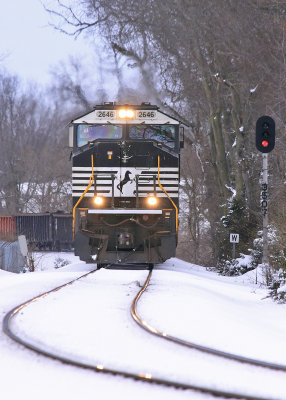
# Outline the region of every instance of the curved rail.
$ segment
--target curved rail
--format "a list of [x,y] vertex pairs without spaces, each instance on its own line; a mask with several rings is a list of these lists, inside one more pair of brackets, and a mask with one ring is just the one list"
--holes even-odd
[[[133,301],[131,307],[131,313],[132,317],[139,326],[143,329],[156,336],[160,337],[164,339],[184,346],[190,348],[209,354],[225,358],[231,360],[249,364],[250,365],[262,367],[275,370],[282,371],[286,372],[286,365],[267,362],[245,357],[204,346],[191,342],[181,339],[160,331],[150,325],[144,320],[140,317],[137,311],[137,305],[139,300],[149,285],[152,273],[152,269],[148,275],[147,279],[145,283]],[[233,397],[236,398],[250,399],[251,397],[244,395],[236,394],[232,394]],[[223,394],[218,394],[214,391],[209,390],[209,393],[219,396],[223,396]]]
[[[102,364],[94,365],[74,360],[48,351],[43,348],[37,346],[13,332],[11,325],[12,320],[23,308],[40,299],[69,285],[70,285],[96,271],[95,269],[69,282],[29,300],[12,309],[11,311],[6,314],[3,320],[2,327],[5,334],[18,343],[39,354],[60,362],[77,367],[97,372],[111,374],[133,379],[139,381],[162,385],[179,389],[186,389],[229,399],[250,400],[268,400],[265,398],[221,391],[190,384],[186,384],[174,381],[162,379],[154,377],[149,374],[140,374],[104,367]],[[155,334],[160,333],[158,331],[150,327],[138,317],[136,310],[136,305],[143,292],[145,291],[150,281],[152,270],[151,270],[143,287],[137,295],[132,304],[132,315],[134,312],[134,318],[138,324]],[[164,334],[161,335],[165,338]]]
[[246,357],[231,353],[226,352],[201,345],[178,338],[159,331],[155,328],[151,326],[145,321],[140,318],[137,311],[136,307],[139,300],[142,295],[147,288],[151,278],[151,273],[145,284],[137,295],[132,304],[131,309],[131,314],[133,318],[140,327],[155,335],[184,346],[203,352],[217,356],[256,366],[282,371],[286,372],[286,365],[262,361]]

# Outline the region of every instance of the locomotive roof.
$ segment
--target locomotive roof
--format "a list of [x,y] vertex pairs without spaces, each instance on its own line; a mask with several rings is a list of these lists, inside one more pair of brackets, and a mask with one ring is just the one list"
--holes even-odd
[[[79,116],[71,121],[72,124],[85,123],[120,123],[141,124],[139,123],[154,124],[158,123],[160,124],[164,123],[175,124],[184,124],[180,120],[169,115],[164,112],[160,111],[158,106],[147,103],[143,103],[139,105],[119,104],[110,102],[95,106],[92,110],[84,114]],[[136,117],[131,119],[119,119],[114,113],[114,116],[110,114],[103,114],[99,117],[99,111],[105,112],[117,110],[122,109],[132,109],[136,111]],[[138,117],[138,110],[149,112],[149,116],[144,117]]]

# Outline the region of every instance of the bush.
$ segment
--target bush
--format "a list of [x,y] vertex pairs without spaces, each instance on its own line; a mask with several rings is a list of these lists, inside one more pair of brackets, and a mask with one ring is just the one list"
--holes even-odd
[[251,255],[248,255],[240,254],[240,257],[230,261],[226,261],[223,263],[219,264],[218,268],[219,272],[221,275],[230,276],[236,276],[241,275],[255,268],[255,266],[253,263],[253,259]]
[[60,257],[57,257],[54,262],[55,268],[57,269],[65,266],[71,264],[71,262]]
[[221,219],[217,226],[216,233],[216,237],[218,245],[218,254],[217,258],[219,261],[218,263],[226,266],[231,265],[235,267],[232,257],[232,244],[229,239],[231,233],[239,234],[239,244],[237,248],[241,253],[246,254],[249,248],[249,243],[251,243],[257,234],[257,222],[253,215],[249,213],[249,211],[242,201],[236,200],[235,198],[229,201],[225,215]]
[[272,281],[269,287],[270,291],[270,296],[276,301],[280,303],[286,303],[286,271],[281,268],[276,272],[274,272],[272,277]]

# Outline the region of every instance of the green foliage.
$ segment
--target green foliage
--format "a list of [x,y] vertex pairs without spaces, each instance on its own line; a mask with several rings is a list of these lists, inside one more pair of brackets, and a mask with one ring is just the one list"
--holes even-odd
[[254,264],[253,259],[251,255],[248,255],[240,254],[240,257],[234,260],[222,262],[218,264],[218,268],[217,268],[220,274],[226,276],[237,276],[245,274],[245,273],[254,269],[256,265]]
[[278,271],[273,273],[272,281],[269,287],[270,291],[270,295],[273,299],[279,303],[286,303],[286,269],[282,269],[281,267]]
[[286,270],[286,250],[285,248],[281,246],[281,241],[279,237],[275,237],[276,241],[275,239],[274,241],[272,237],[272,242],[270,241],[269,251],[270,255],[270,263],[274,271],[280,270],[281,269]]
[[232,260],[232,245],[229,240],[230,234],[235,233],[239,234],[239,244],[236,245],[239,252],[245,254],[249,251],[249,243],[252,243],[257,230],[257,224],[255,218],[251,216],[243,202],[235,199],[234,199],[228,203],[228,209],[225,215],[222,217],[217,229],[217,242],[219,246],[218,257],[218,266],[219,268]]

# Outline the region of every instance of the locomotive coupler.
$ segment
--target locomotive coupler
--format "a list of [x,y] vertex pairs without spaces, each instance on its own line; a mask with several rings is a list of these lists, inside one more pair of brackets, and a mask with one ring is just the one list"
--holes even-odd
[[117,236],[117,245],[118,249],[132,249],[134,246],[134,238],[132,233],[128,232],[119,232]]

